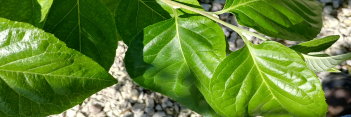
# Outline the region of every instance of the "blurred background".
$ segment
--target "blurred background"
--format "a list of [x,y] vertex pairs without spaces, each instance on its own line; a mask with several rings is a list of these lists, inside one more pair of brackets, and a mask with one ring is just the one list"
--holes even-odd
[[[142,88],[136,85],[130,78],[126,72],[123,61],[125,51],[127,50],[127,46],[123,42],[119,42],[119,47],[117,51],[115,63],[109,72],[120,81],[119,83],[103,90],[86,99],[83,103],[72,108],[60,114],[50,116],[53,117],[135,117],[201,117],[200,115],[182,106],[165,96]],[[351,0],[319,0],[324,5],[323,12],[323,17],[324,25],[321,32],[317,37],[322,37],[330,35],[340,35],[341,38],[330,48],[325,51],[327,54],[336,55],[351,52]],[[346,116],[351,117],[351,59],[337,66],[341,73],[333,73],[323,72],[318,74],[322,81],[327,101],[329,105],[327,117],[335,117]],[[229,47],[229,51],[234,51],[239,49],[244,46],[244,43],[236,33],[229,29],[222,26],[222,28],[227,38]],[[225,0],[199,0],[203,8],[208,11],[217,11],[222,9],[225,2]],[[220,15],[220,19],[235,25],[237,25],[234,15],[228,13]],[[289,46],[299,43],[300,42],[296,42],[276,39],[272,39]],[[255,43],[260,43],[260,40],[251,37],[251,40]],[[251,29],[247,29],[253,32],[255,31]]]

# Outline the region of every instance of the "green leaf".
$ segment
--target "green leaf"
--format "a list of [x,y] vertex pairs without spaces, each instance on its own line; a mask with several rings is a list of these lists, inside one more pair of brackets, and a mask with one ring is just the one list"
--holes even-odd
[[10,21],[5,19],[0,19],[0,103],[0,117],[22,117],[26,116],[30,117],[45,116],[53,114],[57,114],[82,102],[84,99],[98,91],[117,82],[106,70],[89,58],[74,50],[66,47],[64,43],[60,41],[51,34],[47,33],[28,24]]
[[[143,37],[143,29],[148,26],[155,23],[168,19],[171,16],[156,2],[159,0],[114,0],[115,2],[114,9],[112,8],[115,15],[115,19],[118,31],[122,38],[124,42],[128,45],[137,37]],[[105,3],[109,1],[105,0]]]
[[40,23],[43,22],[50,8],[53,1],[51,0],[0,0],[0,17],[6,18],[12,20],[30,23],[36,26],[40,26]]
[[327,110],[327,106],[321,84],[318,78],[307,66],[301,57],[294,51],[276,42],[268,41],[256,46],[250,43],[243,48],[231,54],[224,60],[220,64],[216,70],[209,86],[211,95],[205,99],[208,99],[211,105],[216,111],[224,116],[231,117],[254,116],[288,116],[311,117],[320,117],[325,116]]
[[307,64],[310,69],[316,72],[328,71],[337,65],[338,65],[345,61],[346,60],[351,59],[351,53],[347,53],[349,54],[345,54],[334,56],[325,56],[321,57],[317,56],[313,56],[302,54]]
[[115,53],[117,46],[117,40],[120,38],[117,32],[113,18],[110,12],[103,3],[99,0],[55,0],[53,4],[44,27],[45,30],[52,33],[67,44],[67,46],[76,50],[90,57],[101,65],[108,71],[114,61]]
[[[201,11],[205,11],[204,10],[200,4],[197,0],[173,0],[173,1],[181,3],[196,9]],[[161,1],[163,0],[155,0],[159,3],[157,4],[160,4],[162,8],[168,12],[172,17],[175,17],[174,11],[173,10],[174,8],[168,5],[163,2]],[[183,9],[176,9],[177,13],[176,15],[192,14],[198,14],[194,12],[189,10]]]
[[[130,76],[140,85],[146,88],[160,92],[169,96],[184,105],[191,106],[190,108],[195,109],[196,111],[206,115],[216,115],[207,113],[215,113],[208,105],[201,94],[198,90],[194,85],[194,79],[186,78],[179,78],[184,80],[175,84],[179,85],[176,92],[172,91],[166,91],[166,88],[161,92],[160,89],[150,88],[154,85],[150,83],[145,83],[153,80],[146,80],[143,76],[147,69],[151,67],[151,65],[144,62],[143,57],[143,43],[144,34],[143,30],[145,27],[160,21],[162,21],[170,18],[170,14],[163,8],[170,8],[164,4],[158,5],[162,3],[157,0],[146,1],[142,0],[132,0],[124,2],[117,0],[115,4],[116,4],[117,8],[110,7],[114,12],[117,24],[117,29],[125,29],[123,30],[119,30],[124,41],[128,46],[128,50],[124,60],[126,64],[126,68]],[[157,82],[157,86],[158,86],[164,83]],[[190,74],[188,73],[176,73],[179,74]],[[105,0],[105,3],[109,2],[109,0]],[[185,2],[190,2],[190,0],[185,0]],[[172,78],[171,80],[166,82],[172,82]],[[198,106],[202,108],[200,108],[193,106]]]
[[253,28],[256,30],[269,36],[276,37],[289,40],[294,40],[305,41],[313,39],[320,32],[322,25],[322,7],[318,1],[314,0],[227,0],[223,10],[217,13],[222,13],[229,12],[235,14],[239,24]]
[[291,47],[290,48],[298,52],[303,53],[317,52],[322,51],[328,48],[336,42],[340,37],[341,36],[335,35],[331,35],[333,36],[329,36],[319,39],[315,39],[307,42],[301,43],[297,45],[295,45]]
[[339,69],[335,68],[331,68],[326,71],[330,72],[339,73],[341,72]]
[[[203,98],[203,97],[196,87],[200,87],[202,93],[207,92],[205,85],[209,83],[209,78],[211,78],[214,70],[221,60],[225,58],[226,55],[225,50],[225,41],[223,32],[219,26],[219,25],[207,18],[200,16],[185,16],[181,17],[176,17],[150,26],[145,29],[144,48],[144,61],[152,65],[143,76],[133,79],[140,85],[149,89],[165,94],[178,102],[206,116],[217,116],[215,113]],[[200,85],[195,85],[197,81]]]
[[170,18],[169,14],[157,3],[157,0],[126,0],[128,1],[120,0],[103,0],[103,3],[105,3],[113,13],[115,18],[117,28],[124,42],[128,45],[128,49],[126,53],[124,61],[126,66],[126,69],[131,77],[134,78],[142,75],[149,66],[143,60],[143,39],[144,35],[143,29],[148,26],[163,20]]

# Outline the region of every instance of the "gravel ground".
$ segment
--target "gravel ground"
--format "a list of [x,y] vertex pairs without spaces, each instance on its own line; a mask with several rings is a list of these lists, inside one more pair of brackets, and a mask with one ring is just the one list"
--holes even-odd
[[[123,62],[124,54],[127,49],[126,45],[119,41],[119,47],[117,51],[115,63],[111,68],[110,72],[114,77],[118,79],[119,83],[110,87],[106,88],[87,99],[81,104],[74,107],[60,114],[49,116],[52,117],[133,117],[200,117],[200,115],[182,106],[163,95],[141,88],[134,83],[127,74]],[[341,39],[334,45],[325,52],[329,54],[334,55],[345,53],[351,51],[351,6],[347,6],[346,4],[341,4],[341,0],[335,0],[339,2],[332,2],[332,0],[321,0],[325,2],[324,13],[324,26],[319,36],[321,37],[329,35],[340,35]],[[338,116],[346,114],[351,114],[351,80],[348,80],[349,77],[348,72],[351,68],[351,60],[350,60],[337,67],[343,72],[338,74],[322,73],[318,74],[323,80],[323,85],[326,92],[327,100],[330,106],[328,116]],[[238,35],[234,32],[224,27],[222,27],[229,42],[229,49],[233,51],[241,48],[244,44],[242,40],[238,39]],[[203,7],[209,11],[217,11],[221,9],[226,0],[200,0]],[[236,25],[235,18],[230,14],[219,15],[221,19]],[[277,40],[287,45],[291,45],[296,44],[296,42]],[[253,43],[261,43],[253,38],[252,39],[256,41]]]

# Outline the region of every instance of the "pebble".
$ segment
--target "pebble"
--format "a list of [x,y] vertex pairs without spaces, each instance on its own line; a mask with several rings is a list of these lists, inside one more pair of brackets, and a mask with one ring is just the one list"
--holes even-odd
[[167,115],[163,112],[159,112],[155,113],[152,117],[163,117]]
[[202,7],[207,11],[209,11],[211,9],[211,5],[209,4],[201,4]]
[[162,107],[159,105],[157,105],[156,108],[156,110],[162,110]]

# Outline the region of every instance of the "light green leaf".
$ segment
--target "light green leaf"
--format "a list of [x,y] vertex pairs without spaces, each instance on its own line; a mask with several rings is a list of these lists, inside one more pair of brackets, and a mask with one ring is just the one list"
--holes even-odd
[[114,61],[115,53],[117,46],[117,40],[120,38],[117,32],[113,18],[110,12],[103,3],[99,0],[55,0],[53,4],[47,19],[45,23],[44,29],[47,31],[52,33],[67,44],[67,46],[76,50],[90,57],[101,65],[108,71]]
[[335,68],[331,68],[326,71],[331,72],[337,73],[341,72],[339,69]]
[[346,60],[351,59],[351,53],[347,53],[349,54],[345,54],[334,56],[325,56],[321,57],[317,56],[313,56],[302,54],[309,68],[314,71],[317,72],[327,71],[336,66],[340,64]]
[[51,0],[0,0],[0,17],[6,18],[12,20],[30,23],[36,26],[40,26],[41,24],[39,23],[43,22],[50,8],[53,1]]
[[322,7],[318,1],[314,0],[227,0],[223,10],[217,13],[222,13],[229,12],[235,14],[239,24],[253,28],[258,31],[269,36],[276,37],[289,40],[295,40],[304,41],[313,39],[320,32],[322,25]]
[[45,19],[50,9],[53,2],[53,0],[37,0],[41,8],[41,17],[40,22],[43,22]]
[[5,19],[0,19],[0,103],[0,117],[36,117],[45,116],[53,114],[57,114],[80,103],[86,98],[101,89],[116,83],[116,81],[106,70],[89,58],[74,50],[66,47],[64,43],[60,41],[51,34],[47,33],[28,24],[10,21]]
[[[117,24],[117,28],[125,30],[119,30],[122,36],[124,41],[128,46],[128,50],[124,60],[126,64],[126,68],[130,76],[140,85],[148,89],[160,92],[179,102],[184,105],[189,106],[196,111],[206,115],[215,115],[214,112],[208,105],[201,94],[195,86],[195,79],[193,79],[194,76],[187,71],[185,71],[189,73],[177,73],[177,71],[171,71],[176,73],[184,76],[173,76],[168,80],[164,79],[168,77],[159,77],[154,81],[158,84],[152,83],[153,79],[145,79],[143,75],[151,66],[143,60],[143,43],[144,34],[143,30],[145,27],[160,21],[162,21],[170,18],[170,14],[163,8],[170,8],[167,6],[159,5],[160,1],[156,0],[147,1],[141,0],[133,0],[122,2],[119,0],[115,0],[117,8],[110,7],[114,12]],[[161,89],[152,88],[154,85],[160,88],[163,82],[158,82],[164,80],[168,83],[173,84],[171,83],[178,77],[180,82],[172,83],[179,86],[174,86],[177,90],[166,91],[171,88],[163,84],[162,88],[163,87],[168,87],[160,91]],[[105,3],[112,3],[111,1],[105,0]],[[190,74],[192,76],[185,76]],[[180,14],[180,11],[176,12]],[[187,1],[189,2],[189,0],[184,0]]]
[[[205,11],[204,10],[200,4],[197,0],[173,0],[173,1],[181,3],[189,6],[201,11]],[[172,17],[175,17],[174,12],[172,7],[168,5],[163,2],[161,1],[163,0],[155,0],[159,3],[157,4],[160,4],[162,8],[166,10]],[[189,10],[183,9],[177,9],[177,15],[192,14],[198,14],[194,12]]]
[[[142,77],[134,78],[135,81],[142,86],[164,94],[170,97],[180,103],[206,116],[216,116],[215,112],[209,106],[203,98],[203,97],[196,87],[201,87],[201,92],[208,94],[206,88],[210,78],[212,77],[214,70],[221,60],[225,58],[226,55],[225,50],[225,41],[223,32],[219,26],[219,25],[207,18],[200,16],[185,16],[181,17],[176,17],[150,26],[145,29],[144,50],[144,58],[145,62],[151,64],[151,66]],[[200,85],[195,85],[197,81]]]
[[243,48],[229,55],[225,60],[221,62],[219,66],[216,70],[209,86],[211,95],[206,98],[214,109],[223,116],[232,117],[255,116],[285,116],[312,117],[320,117],[325,116],[327,110],[327,106],[321,84],[319,80],[316,76],[313,71],[309,70],[301,57],[294,51],[276,42],[268,41],[258,45],[249,44]]
[[341,36],[336,35],[331,35],[333,36],[329,36],[319,39],[315,39],[307,42],[301,43],[297,45],[295,45],[291,47],[290,48],[298,52],[302,53],[319,52],[324,50],[328,48],[334,44],[340,37]]

